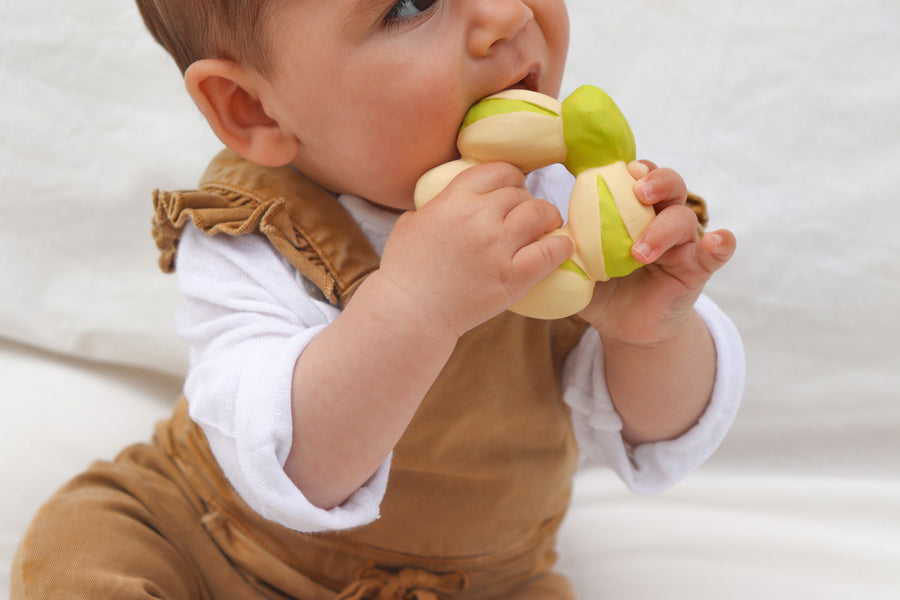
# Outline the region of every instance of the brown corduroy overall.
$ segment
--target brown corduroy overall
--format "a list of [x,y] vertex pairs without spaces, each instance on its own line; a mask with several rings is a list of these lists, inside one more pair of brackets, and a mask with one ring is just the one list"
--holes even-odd
[[[396,448],[380,520],[350,531],[313,535],[298,533],[263,519],[240,499],[216,464],[201,430],[190,420],[183,398],[171,419],[158,425],[153,442],[129,447],[112,462],[98,462],[55,494],[36,516],[20,546],[13,568],[12,598],[236,599],[289,598],[304,600],[571,599],[573,595],[565,579],[553,573],[555,534],[568,504],[577,451],[559,383],[563,361],[586,327],[576,319],[547,322],[505,313],[464,335]],[[197,191],[156,194],[155,236],[162,251],[161,266],[173,270],[180,229],[188,219],[208,234],[261,233],[333,303],[344,306],[364,277],[378,267],[378,258],[361,231],[335,199],[291,169],[262,169],[225,150],[212,162]],[[344,364],[343,375],[353,372],[353,364]]]

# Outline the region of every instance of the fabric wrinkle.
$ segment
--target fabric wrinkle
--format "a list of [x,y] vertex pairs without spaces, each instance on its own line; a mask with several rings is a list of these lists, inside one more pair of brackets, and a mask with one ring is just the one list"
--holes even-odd
[[367,563],[357,574],[356,579],[339,594],[336,600],[448,600],[462,592],[468,587],[468,579],[464,573],[458,571],[450,573],[434,573],[419,569],[406,568],[393,572],[375,567],[374,563]]

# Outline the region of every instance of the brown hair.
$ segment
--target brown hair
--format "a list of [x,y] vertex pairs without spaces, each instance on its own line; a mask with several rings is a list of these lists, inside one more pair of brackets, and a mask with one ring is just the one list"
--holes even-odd
[[172,56],[182,73],[195,61],[206,58],[230,59],[267,75],[270,67],[269,38],[266,28],[267,8],[271,0],[135,0],[145,24],[155,39]]

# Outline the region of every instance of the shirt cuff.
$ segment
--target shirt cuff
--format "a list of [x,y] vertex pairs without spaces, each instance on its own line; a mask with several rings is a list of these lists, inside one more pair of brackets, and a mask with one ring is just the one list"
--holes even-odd
[[283,470],[292,442],[292,426],[290,400],[283,390],[291,390],[291,379],[296,358],[322,327],[315,327],[304,331],[282,345],[277,352],[252,352],[250,348],[246,354],[254,364],[243,364],[246,376],[237,389],[232,430],[226,430],[192,410],[192,416],[207,436],[212,451],[229,481],[248,506],[265,518],[291,529],[307,533],[343,530],[359,527],[380,518],[380,505],[386,490],[391,460],[390,454],[372,477],[341,505],[326,511],[310,503]]
[[707,296],[701,296],[694,306],[709,330],[716,348],[717,358],[715,382],[709,405],[696,424],[682,436],[672,440],[643,444],[630,449],[621,436],[622,421],[615,409],[606,384],[602,345],[595,331],[589,330],[576,348],[563,376],[567,384],[565,398],[572,411],[573,427],[586,460],[600,460],[608,464],[634,493],[652,495],[663,491],[681,480],[707,460],[720,445],[735,419],[743,390],[745,374],[745,363],[743,347],[738,331],[728,317]]

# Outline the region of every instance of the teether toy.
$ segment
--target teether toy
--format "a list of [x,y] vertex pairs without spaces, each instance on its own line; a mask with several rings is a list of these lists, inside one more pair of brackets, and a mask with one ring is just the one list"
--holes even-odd
[[548,96],[526,90],[509,90],[487,97],[473,106],[466,115],[457,140],[461,158],[431,169],[419,179],[415,192],[415,207],[420,208],[443,190],[456,175],[477,164],[492,161],[506,161],[526,172],[555,163],[561,163],[576,177],[565,226],[546,235],[567,235],[573,239],[576,249],[572,257],[531,289],[525,297],[509,309],[525,316],[544,319],[561,318],[578,312],[590,302],[595,282],[626,275],[644,265],[630,255],[633,243],[654,216],[654,210],[638,201],[633,192],[634,180],[626,168],[627,163],[635,159],[635,146],[632,132],[620,110],[606,93],[594,86],[582,86],[562,102]]

